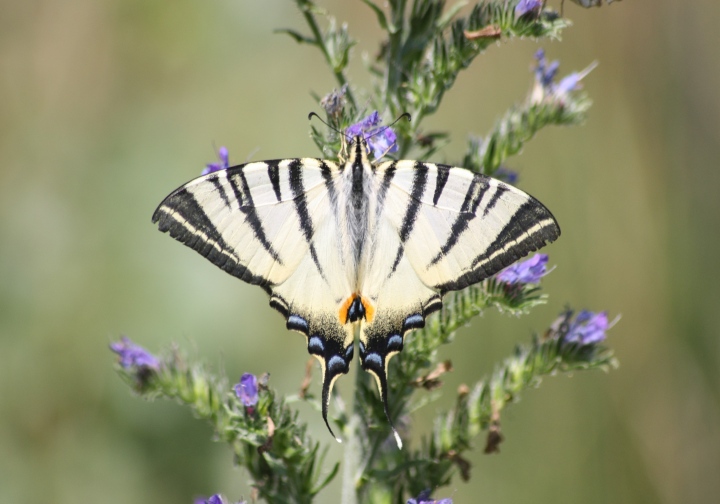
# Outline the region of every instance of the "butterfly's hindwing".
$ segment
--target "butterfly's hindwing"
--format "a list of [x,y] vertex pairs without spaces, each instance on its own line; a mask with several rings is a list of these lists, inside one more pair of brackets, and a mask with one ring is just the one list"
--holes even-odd
[[[378,253],[373,256],[375,260],[368,272],[368,277],[363,284],[363,293],[368,296],[369,304],[375,308],[371,317],[366,316],[361,325],[359,349],[360,362],[363,368],[374,376],[387,418],[392,426],[392,421],[388,406],[388,386],[387,381],[388,365],[391,358],[403,349],[405,337],[411,330],[424,327],[426,317],[431,313],[440,309],[442,305],[439,293],[434,289],[425,285],[415,273],[410,263],[405,255],[400,255],[396,263],[397,254],[389,253],[401,247],[400,237],[386,221],[386,239],[379,242],[384,244],[390,241],[387,253]],[[395,432],[396,439],[400,442],[399,438]]]

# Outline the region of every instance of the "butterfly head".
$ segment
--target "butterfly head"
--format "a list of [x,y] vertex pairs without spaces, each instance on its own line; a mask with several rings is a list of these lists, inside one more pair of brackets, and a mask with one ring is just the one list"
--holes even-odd
[[369,147],[367,139],[362,135],[345,135],[344,137],[345,141],[343,147],[340,157],[343,162],[350,162],[351,164],[358,163],[364,164],[368,161],[369,153]]
[[356,135],[351,138],[349,151],[351,154],[351,156],[356,156],[363,152],[367,156],[368,148],[368,142],[363,135]]
[[379,112],[375,111],[373,113],[356,123],[352,125],[345,130],[345,141],[350,144],[349,155],[352,159],[358,156],[361,149],[366,153],[371,151],[375,160],[378,160],[390,153],[398,151],[397,136],[393,127],[399,120],[405,118],[410,119],[409,114],[404,114],[391,124],[382,126]]

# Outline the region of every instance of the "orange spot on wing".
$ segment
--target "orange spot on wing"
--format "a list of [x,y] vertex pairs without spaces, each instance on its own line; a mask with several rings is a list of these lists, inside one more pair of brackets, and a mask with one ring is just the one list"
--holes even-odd
[[375,312],[375,308],[374,307],[367,298],[363,297],[361,297],[361,301],[365,309],[365,318],[368,323],[371,323],[373,320]]

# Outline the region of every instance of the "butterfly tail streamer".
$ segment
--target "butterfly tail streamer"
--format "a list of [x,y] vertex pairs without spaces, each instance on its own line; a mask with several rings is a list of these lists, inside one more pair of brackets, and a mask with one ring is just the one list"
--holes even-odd
[[322,417],[330,433],[338,443],[342,443],[342,439],[335,435],[329,423],[328,418],[329,401],[330,401],[332,390],[334,382],[338,375],[331,375],[326,372],[323,377],[322,398]]
[[383,404],[384,412],[393,433],[398,449],[402,449],[403,445],[402,441],[399,434],[396,429],[390,415],[388,402],[387,395],[387,378],[386,374],[383,369],[382,375],[378,379],[383,382],[380,388],[381,398]]
[[388,395],[387,372],[385,364],[371,358],[369,359],[365,358],[362,365],[363,369],[373,375],[377,384],[385,415],[392,430],[398,449],[402,449],[403,444],[398,432],[394,426],[389,410],[388,399]]

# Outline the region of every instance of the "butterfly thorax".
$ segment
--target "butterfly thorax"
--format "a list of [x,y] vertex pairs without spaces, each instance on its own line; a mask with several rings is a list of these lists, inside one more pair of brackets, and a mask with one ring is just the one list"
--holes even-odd
[[361,289],[361,279],[363,275],[363,265],[367,263],[365,256],[370,250],[368,239],[371,234],[370,217],[372,197],[374,190],[373,179],[373,166],[368,158],[367,143],[360,137],[356,137],[351,144],[349,150],[350,157],[341,168],[340,193],[344,197],[339,206],[338,227],[344,230],[342,247],[345,251],[344,257],[348,258],[352,261],[351,267],[348,271],[351,284],[357,290]]

